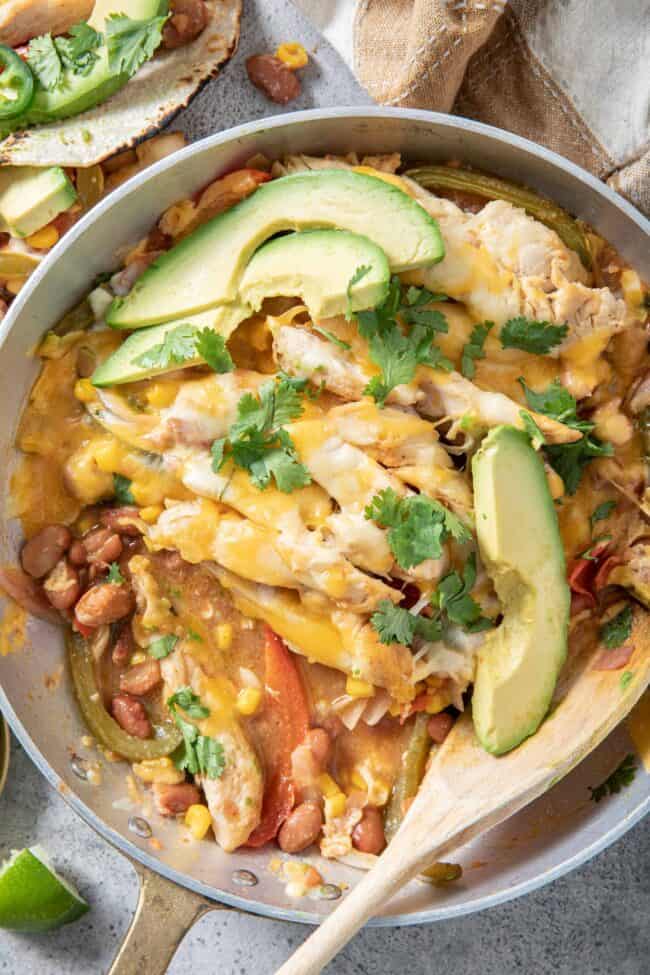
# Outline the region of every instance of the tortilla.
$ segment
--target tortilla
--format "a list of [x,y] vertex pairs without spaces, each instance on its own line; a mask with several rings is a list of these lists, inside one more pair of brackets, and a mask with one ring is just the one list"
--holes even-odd
[[206,0],[209,16],[207,27],[192,43],[174,50],[162,51],[143,66],[124,88],[98,107],[65,120],[12,133],[0,142],[0,165],[22,165],[85,167],[97,164],[117,152],[130,147],[154,133],[174,118],[234,54],[238,45],[242,0]]

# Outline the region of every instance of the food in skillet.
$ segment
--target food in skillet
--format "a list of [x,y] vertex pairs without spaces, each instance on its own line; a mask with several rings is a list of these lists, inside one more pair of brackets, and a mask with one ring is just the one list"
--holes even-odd
[[238,42],[241,0],[99,0],[95,3],[30,0],[11,0],[0,7],[0,165],[36,165],[91,166],[162,127],[189,101],[232,55]]
[[[127,758],[165,816],[183,816],[198,837],[211,829],[225,851],[276,840],[283,850],[294,853],[317,841],[326,857],[381,852],[416,792],[431,749],[443,741],[470,698],[477,737],[490,753],[503,754],[534,733],[547,712],[559,671],[574,644],[601,641],[598,666],[623,681],[629,659],[632,606],[649,605],[644,446],[649,395],[645,299],[639,279],[602,240],[544,201],[487,202],[483,177],[464,171],[464,187],[432,193],[405,174],[396,155],[356,159],[292,157],[265,170],[246,168],[217,179],[195,199],[175,203],[128,256],[124,267],[88,295],[94,326],[47,334],[39,350],[44,365],[20,424],[17,441],[24,455],[13,481],[13,504],[27,537],[18,566],[2,569],[2,587],[31,612],[70,623],[69,661],[82,713],[101,746]],[[420,168],[420,181],[439,177]]]

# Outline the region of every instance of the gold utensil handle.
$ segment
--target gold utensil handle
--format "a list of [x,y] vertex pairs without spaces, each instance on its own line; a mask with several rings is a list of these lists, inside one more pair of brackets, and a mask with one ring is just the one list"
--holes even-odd
[[164,975],[175,952],[184,936],[198,919],[209,911],[229,909],[166,879],[138,862],[131,860],[140,882],[140,891],[135,913],[129,929],[109,970],[108,975]]

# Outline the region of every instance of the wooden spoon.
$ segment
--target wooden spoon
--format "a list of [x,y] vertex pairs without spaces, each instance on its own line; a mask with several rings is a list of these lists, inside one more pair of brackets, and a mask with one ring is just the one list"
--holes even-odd
[[[576,623],[584,628],[573,641],[584,645],[582,650],[573,651],[562,672],[551,711],[537,733],[504,757],[493,757],[482,749],[475,738],[470,714],[463,715],[433,759],[418,792],[398,832],[370,872],[353,888],[346,898],[280,969],[276,975],[317,975],[359,929],[397,891],[435,861],[446,857],[450,851],[509,817],[554,785],[592,751],[630,711],[650,681],[650,615],[637,607],[630,641],[634,650],[623,670],[599,670],[608,652],[599,644],[594,623]],[[621,683],[622,673],[632,673],[631,678]]]

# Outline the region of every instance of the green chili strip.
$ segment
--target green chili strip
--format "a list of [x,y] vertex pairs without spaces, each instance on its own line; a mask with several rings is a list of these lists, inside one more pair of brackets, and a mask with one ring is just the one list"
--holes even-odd
[[389,842],[397,831],[404,817],[408,800],[412,799],[416,794],[424,774],[426,763],[431,746],[431,740],[427,730],[427,726],[430,715],[425,712],[419,712],[416,716],[408,745],[385,812],[384,827],[386,838]]
[[479,172],[446,166],[422,166],[407,171],[405,175],[410,177],[427,189],[435,189],[440,188],[472,193],[491,200],[501,199],[526,210],[528,214],[555,231],[567,246],[576,252],[584,266],[590,270],[592,266],[591,253],[586,236],[579,223],[560,207],[554,203],[525,188],[501,179]]
[[70,634],[67,640],[70,665],[76,694],[82,714],[89,729],[103,747],[117,753],[130,761],[139,761],[158,758],[168,755],[175,750],[182,740],[182,735],[179,729],[169,721],[154,727],[154,737],[150,739],[140,739],[129,734],[123,730],[105,709],[96,681],[92,654],[86,642],[76,634]]
[[34,78],[29,67],[12,48],[0,44],[0,66],[2,70],[0,74],[0,119],[10,119],[15,118],[22,114],[30,105],[34,95]]

